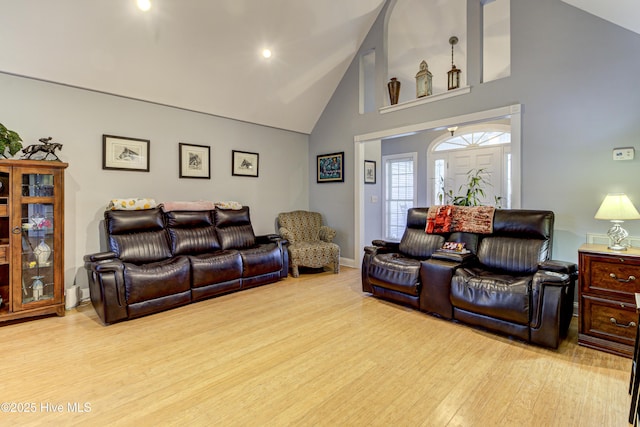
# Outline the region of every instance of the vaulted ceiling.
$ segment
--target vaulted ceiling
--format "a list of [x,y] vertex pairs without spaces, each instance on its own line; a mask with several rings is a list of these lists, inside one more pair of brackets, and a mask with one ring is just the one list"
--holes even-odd
[[[147,13],[138,9],[135,0],[0,0],[0,71],[153,102],[304,133],[310,133],[382,7],[384,0],[346,0],[338,1],[296,0],[152,0],[152,7]],[[273,53],[270,59],[262,57],[263,48],[269,48]]]
[[[345,0],[339,1],[295,0],[152,0],[152,9],[144,13],[137,8],[135,0],[0,0],[0,71],[132,98],[304,133],[310,133],[386,0]],[[562,0],[634,31],[640,32],[640,6],[638,0],[617,0],[613,3],[600,0]],[[273,57],[266,59],[260,55],[264,48],[272,49]]]
[[636,0],[561,0],[566,3],[586,11],[634,32],[640,33],[640,1]]

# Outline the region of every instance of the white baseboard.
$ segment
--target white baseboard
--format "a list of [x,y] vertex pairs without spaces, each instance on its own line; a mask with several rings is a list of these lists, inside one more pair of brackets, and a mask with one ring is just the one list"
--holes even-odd
[[356,265],[356,261],[353,259],[340,257],[340,265],[353,268],[358,268],[360,267]]

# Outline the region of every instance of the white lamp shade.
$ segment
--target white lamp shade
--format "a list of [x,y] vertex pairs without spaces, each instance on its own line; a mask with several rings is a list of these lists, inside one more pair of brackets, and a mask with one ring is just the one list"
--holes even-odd
[[605,198],[600,207],[595,215],[595,219],[608,220],[629,220],[640,219],[640,214],[626,195],[622,193],[615,194],[608,194]]

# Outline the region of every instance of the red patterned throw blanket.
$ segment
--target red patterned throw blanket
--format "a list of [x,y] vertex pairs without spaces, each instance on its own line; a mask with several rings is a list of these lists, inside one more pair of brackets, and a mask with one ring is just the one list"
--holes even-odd
[[470,233],[489,234],[493,232],[493,220],[495,207],[485,206],[465,206],[444,205],[430,207],[427,214],[427,220],[426,233],[468,232]]

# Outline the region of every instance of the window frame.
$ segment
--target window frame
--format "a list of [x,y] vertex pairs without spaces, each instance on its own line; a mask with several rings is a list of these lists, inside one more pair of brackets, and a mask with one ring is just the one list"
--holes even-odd
[[[410,207],[417,207],[418,199],[418,152],[403,153],[382,156],[381,162],[383,169],[382,178],[383,200],[383,235],[385,240],[390,241],[400,241],[406,227],[406,213]],[[412,162],[412,198],[403,198],[391,199],[389,198],[392,182],[390,174],[390,165],[393,163],[398,163],[403,159],[407,162]],[[392,222],[389,204],[391,202],[401,202],[405,201],[412,204],[404,211],[403,220]],[[398,229],[402,228],[402,232],[393,233],[391,227]]]

